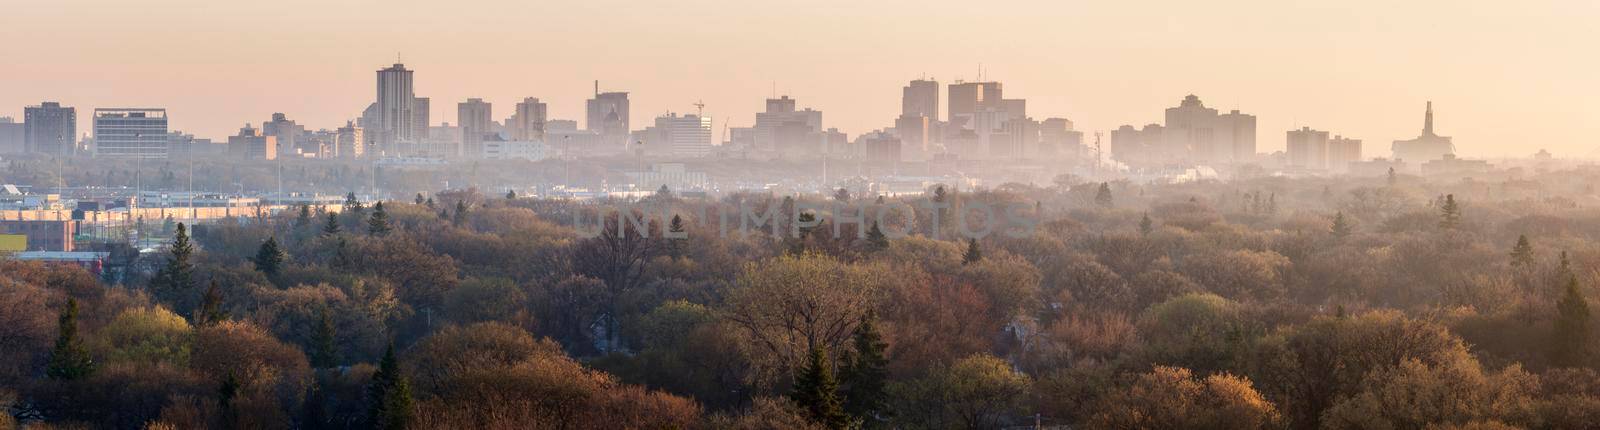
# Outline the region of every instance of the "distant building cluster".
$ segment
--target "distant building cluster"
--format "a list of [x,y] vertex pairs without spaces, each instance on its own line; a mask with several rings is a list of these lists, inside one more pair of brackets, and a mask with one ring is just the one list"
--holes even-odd
[[356,117],[333,129],[311,129],[278,112],[256,126],[248,123],[221,143],[173,129],[166,108],[95,108],[86,132],[79,132],[76,108],[49,101],[25,107],[22,121],[0,116],[0,154],[30,153],[54,156],[150,160],[203,157],[267,161],[299,158],[399,160],[441,162],[462,159],[539,159],[584,156],[644,156],[681,159],[711,157],[746,159],[813,160],[844,159],[877,162],[952,162],[976,160],[1056,160],[1081,165],[1119,164],[1122,168],[1154,171],[1259,164],[1292,172],[1345,173],[1392,165],[1421,169],[1431,162],[1458,167],[1451,138],[1434,133],[1432,103],[1428,104],[1422,133],[1417,138],[1393,141],[1392,158],[1363,159],[1362,140],[1305,127],[1287,131],[1283,153],[1257,153],[1257,117],[1235,109],[1224,111],[1208,106],[1191,94],[1164,111],[1163,122],[1121,126],[1109,132],[1109,147],[1102,147],[1100,132],[1091,144],[1068,118],[1034,119],[1024,98],[1008,97],[1000,81],[956,81],[945,86],[931,78],[913,79],[902,88],[901,112],[885,127],[852,136],[825,125],[823,111],[803,106],[795,97],[774,94],[748,127],[717,126],[699,102],[694,113],[665,112],[635,130],[628,91],[603,91],[597,80],[582,122],[550,117],[548,105],[536,97],[524,97],[503,120],[497,118],[493,104],[479,97],[457,102],[457,124],[430,122],[431,100],[414,92],[417,73],[398,62],[376,71],[374,100]]

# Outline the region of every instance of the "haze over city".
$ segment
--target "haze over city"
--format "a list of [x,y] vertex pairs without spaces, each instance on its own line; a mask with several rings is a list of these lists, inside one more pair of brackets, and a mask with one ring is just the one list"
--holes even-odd
[[332,128],[357,117],[371,98],[371,72],[399,57],[418,73],[416,91],[434,99],[432,122],[456,123],[454,103],[473,96],[506,107],[526,97],[539,97],[549,105],[551,118],[580,118],[594,79],[606,90],[629,91],[636,118],[695,111],[694,102],[705,101],[707,114],[736,127],[748,126],[773,88],[827,114],[827,123],[853,136],[886,126],[896,117],[899,85],[923,75],[947,82],[983,78],[1005,82],[1008,96],[1028,98],[1030,114],[1071,118],[1084,131],[1108,131],[1122,124],[1142,125],[1187,94],[1199,95],[1211,107],[1257,114],[1261,151],[1282,150],[1281,131],[1309,125],[1373,143],[1415,136],[1423,101],[1436,101],[1441,132],[1453,136],[1461,154],[1469,156],[1526,156],[1542,148],[1561,156],[1590,157],[1599,134],[1600,60],[1580,53],[1599,38],[1600,6],[1580,0],[1513,4],[1492,1],[1352,2],[1337,3],[1264,1],[1194,2],[810,2],[806,3],[693,1],[676,2],[360,1],[330,2],[295,0],[266,4],[171,0],[147,2],[26,2],[9,7],[0,34],[14,41],[1,49],[0,80],[14,84],[0,92],[0,106],[22,106],[49,99],[80,108],[158,106],[170,109],[174,128],[216,140],[280,111],[312,128]]

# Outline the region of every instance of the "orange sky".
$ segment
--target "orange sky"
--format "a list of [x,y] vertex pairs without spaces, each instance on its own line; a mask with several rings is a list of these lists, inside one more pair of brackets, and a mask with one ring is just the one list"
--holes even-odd
[[705,100],[707,113],[734,126],[748,125],[773,86],[824,112],[825,123],[854,135],[893,124],[903,83],[925,74],[943,82],[974,77],[981,62],[989,78],[1005,82],[1007,96],[1026,98],[1031,117],[1069,117],[1084,131],[1160,121],[1161,110],[1193,92],[1212,107],[1256,113],[1261,151],[1282,149],[1285,130],[1303,125],[1366,140],[1365,156],[1386,155],[1390,141],[1418,134],[1424,101],[1435,100],[1438,132],[1455,137],[1460,152],[1470,156],[1528,155],[1544,147],[1560,156],[1600,156],[1600,29],[1600,1],[1572,0],[1526,2],[1349,0],[1087,1],[925,1],[875,0],[747,1],[293,0],[250,2],[203,0],[60,0],[6,5],[0,20],[0,116],[21,117],[22,106],[53,99],[80,108],[80,131],[88,131],[86,113],[98,106],[168,107],[175,128],[217,139],[281,111],[311,128],[332,128],[356,116],[374,96],[374,70],[393,62],[398,51],[415,71],[417,94],[433,98],[433,122],[455,121],[455,103],[474,96],[487,99],[502,119],[523,96],[541,97],[556,118],[579,119],[595,78],[607,89],[631,91],[636,129],[662,111],[692,112],[695,100]]

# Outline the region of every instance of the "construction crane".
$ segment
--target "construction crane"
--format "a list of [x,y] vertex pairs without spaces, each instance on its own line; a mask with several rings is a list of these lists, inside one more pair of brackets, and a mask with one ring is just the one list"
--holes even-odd
[[703,110],[706,105],[703,103],[703,99],[691,104],[697,108],[697,116],[704,118],[703,117]]

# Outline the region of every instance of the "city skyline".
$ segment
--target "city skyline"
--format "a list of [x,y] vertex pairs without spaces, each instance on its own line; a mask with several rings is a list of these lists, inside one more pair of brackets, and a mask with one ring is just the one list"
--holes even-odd
[[[903,85],[924,75],[946,85],[960,78],[1003,81],[1009,97],[1028,99],[1030,117],[1069,117],[1081,131],[1110,131],[1121,125],[1157,122],[1161,110],[1192,93],[1222,111],[1237,109],[1259,116],[1259,152],[1283,150],[1282,132],[1307,126],[1377,143],[1417,136],[1417,105],[1437,101],[1439,133],[1450,135],[1464,156],[1526,156],[1543,148],[1568,157],[1591,156],[1600,130],[1596,109],[1584,101],[1600,97],[1596,59],[1566,54],[1597,31],[1581,23],[1600,17],[1594,5],[1570,2],[1514,8],[1483,2],[1388,5],[1362,1],[1340,9],[1239,1],[1259,14],[1239,18],[1203,6],[1172,3],[1158,9],[1030,2],[978,8],[946,2],[853,5],[825,2],[813,8],[718,3],[553,5],[547,11],[507,2],[320,5],[296,0],[271,10],[248,9],[253,20],[292,16],[297,25],[246,32],[203,30],[211,18],[237,7],[185,1],[140,6],[171,23],[159,31],[139,29],[112,16],[124,6],[109,4],[20,5],[3,34],[16,38],[30,33],[62,36],[7,48],[15,62],[0,65],[0,80],[13,83],[0,96],[5,116],[22,117],[21,107],[49,100],[87,112],[98,107],[161,107],[173,114],[171,128],[217,140],[281,111],[312,129],[340,127],[371,103],[372,71],[400,59],[417,72],[415,94],[433,99],[430,124],[457,123],[453,105],[473,97],[507,107],[532,96],[549,105],[549,119],[583,120],[594,79],[607,91],[630,92],[634,128],[660,114],[693,112],[695,101],[705,101],[706,114],[735,127],[750,126],[766,97],[786,94],[828,115],[828,125],[856,136],[895,125]],[[158,51],[130,57],[122,45],[93,36],[128,31],[152,36],[199,35],[207,37],[164,37]],[[884,13],[909,22],[901,33],[862,29]],[[418,22],[432,16],[431,31],[376,31],[386,22]],[[681,20],[683,32],[644,25],[664,17]],[[765,28],[815,28],[834,28],[831,32],[756,31]],[[349,19],[348,32],[316,28]],[[601,37],[592,34],[601,23],[620,30]],[[1153,24],[1148,30],[1129,25],[1146,19]],[[512,55],[532,46],[539,56]],[[518,19],[537,22],[519,31]],[[1320,18],[1290,22],[1308,13]]]

